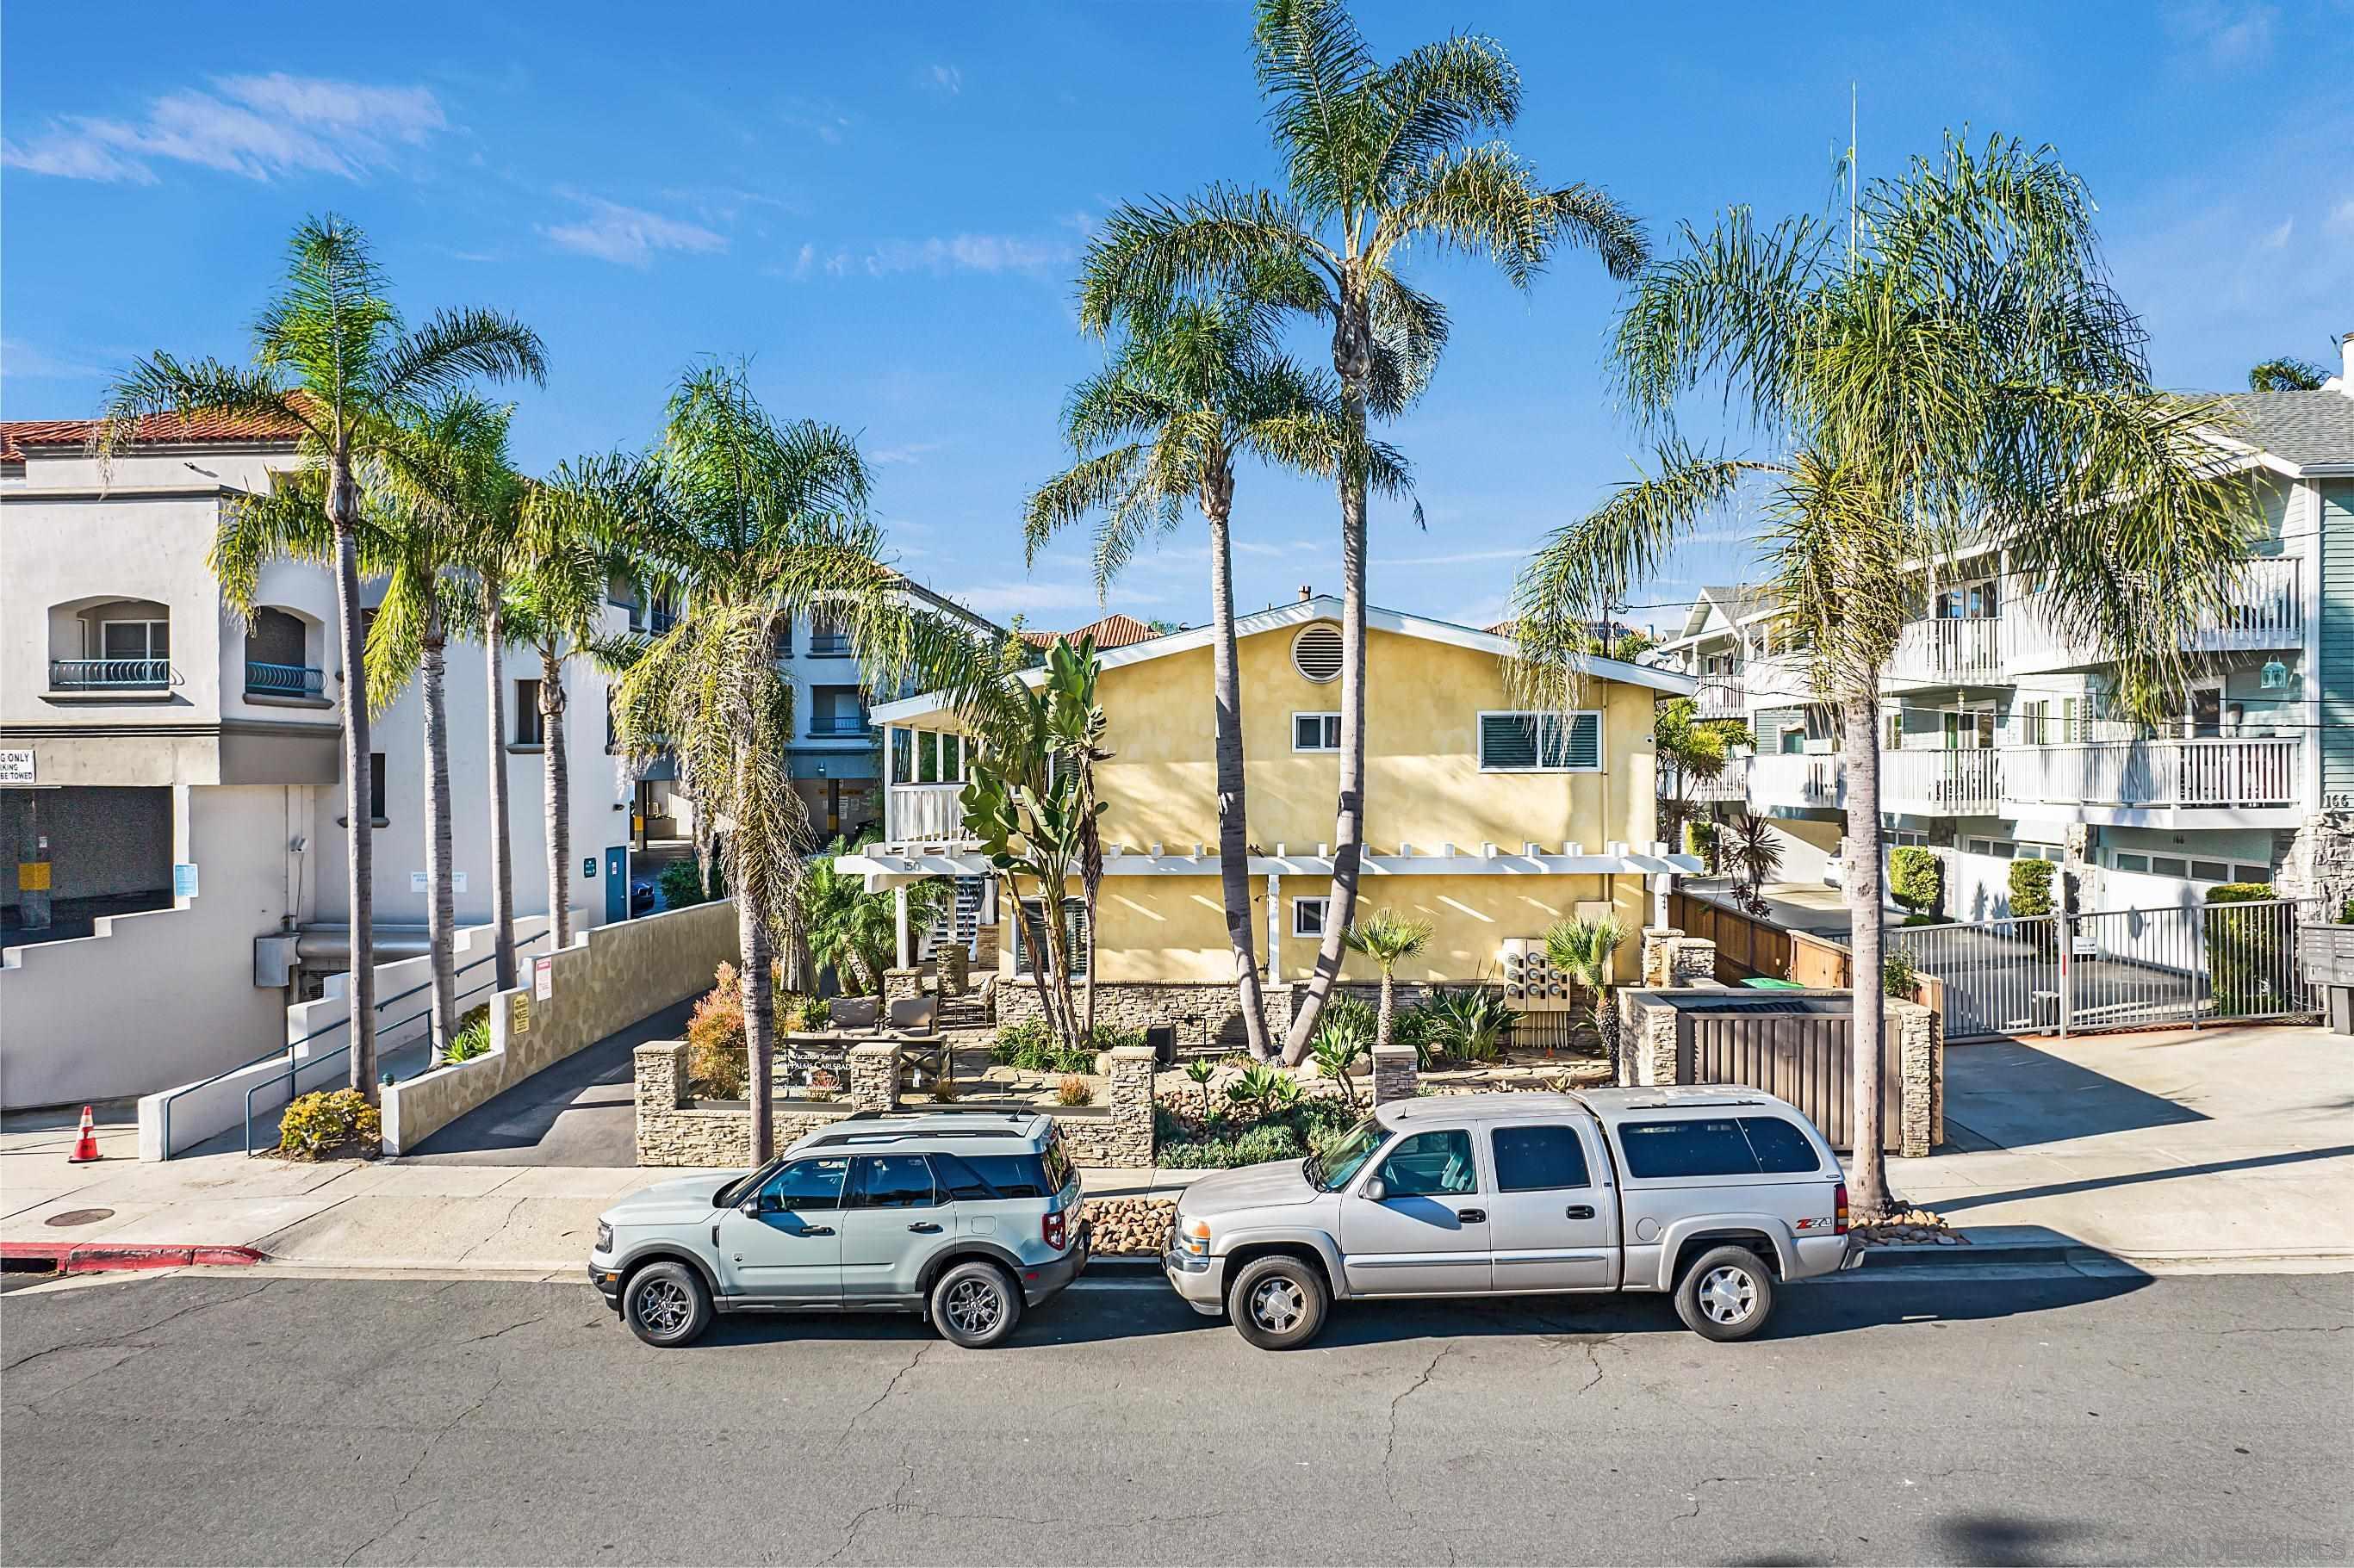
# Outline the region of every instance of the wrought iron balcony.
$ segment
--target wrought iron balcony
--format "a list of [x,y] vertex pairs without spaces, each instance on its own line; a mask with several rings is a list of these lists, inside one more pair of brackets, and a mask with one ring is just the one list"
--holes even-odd
[[810,720],[809,734],[813,737],[857,737],[873,734],[873,725],[865,714],[813,715]]
[[63,691],[152,690],[169,687],[171,675],[168,659],[135,659],[50,660],[50,689]]
[[323,686],[323,671],[318,668],[274,663],[249,660],[246,663],[246,691],[249,695],[314,697],[321,695]]

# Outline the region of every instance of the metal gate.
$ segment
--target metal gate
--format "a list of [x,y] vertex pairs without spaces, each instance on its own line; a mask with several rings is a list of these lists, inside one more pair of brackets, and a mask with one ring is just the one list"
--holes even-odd
[[1944,981],[1946,1038],[1952,1041],[2302,1016],[2319,1013],[2321,1001],[2297,965],[2296,934],[2299,921],[2319,918],[2319,909],[2283,900],[2105,912],[1890,929],[1886,939],[1911,955],[1916,970]]
[[[1722,1012],[1678,1011],[1676,1081],[1684,1084],[1741,1084],[1772,1093],[1797,1107],[1819,1128],[1835,1150],[1852,1149],[1854,1066],[1851,1016],[1845,996],[1753,1002]],[[1884,1149],[1901,1150],[1903,1079],[1898,1031],[1882,1030],[1882,1124]]]

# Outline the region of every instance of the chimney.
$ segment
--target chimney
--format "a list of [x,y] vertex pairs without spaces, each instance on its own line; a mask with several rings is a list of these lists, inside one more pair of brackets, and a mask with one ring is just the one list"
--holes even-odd
[[2339,375],[2324,383],[2324,389],[2333,388],[2348,397],[2354,397],[2354,332],[2349,332],[2341,339],[2341,370]]
[[[1301,601],[1310,600],[1314,597],[1311,586],[1305,584],[1299,586],[1299,597]],[[2354,354],[2354,347],[2349,347],[2349,354]],[[2349,344],[2354,344],[2354,337],[2349,337]]]

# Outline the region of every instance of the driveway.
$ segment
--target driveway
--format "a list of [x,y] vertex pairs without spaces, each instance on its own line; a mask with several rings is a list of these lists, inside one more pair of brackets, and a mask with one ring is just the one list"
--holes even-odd
[[681,1038],[695,1001],[692,999],[673,1005],[550,1066],[447,1126],[425,1140],[403,1160],[450,1164],[584,1167],[632,1167],[636,1166],[633,1051],[639,1044]]

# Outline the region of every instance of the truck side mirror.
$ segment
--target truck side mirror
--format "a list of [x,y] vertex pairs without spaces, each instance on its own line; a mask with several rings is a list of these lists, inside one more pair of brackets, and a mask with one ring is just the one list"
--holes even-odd
[[1388,1195],[1385,1182],[1378,1176],[1367,1179],[1361,1191],[1362,1195],[1367,1200],[1377,1203],[1384,1202]]

